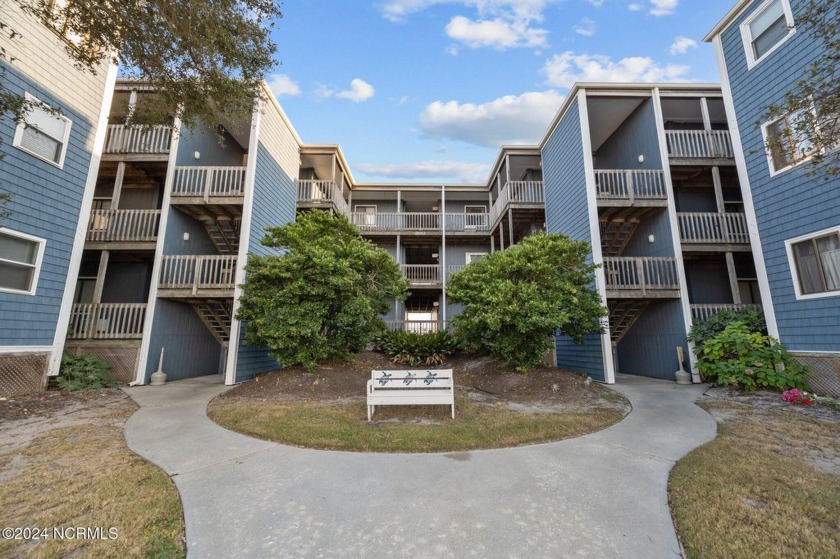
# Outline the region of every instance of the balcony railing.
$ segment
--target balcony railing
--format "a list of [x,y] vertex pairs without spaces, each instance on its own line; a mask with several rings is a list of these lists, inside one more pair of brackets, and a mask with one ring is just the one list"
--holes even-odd
[[126,210],[114,209],[116,210],[92,210],[85,240],[92,242],[154,242],[157,238],[161,211],[156,209]]
[[429,265],[408,265],[402,264],[400,267],[402,274],[411,281],[412,285],[429,285],[441,283],[441,266],[437,264]]
[[172,135],[172,127],[164,125],[145,127],[140,126],[108,125],[107,134],[103,153],[112,154],[169,154]]
[[453,213],[447,212],[445,216],[446,231],[464,232],[477,231],[489,231],[489,213]]
[[147,304],[121,303],[81,303],[73,305],[71,312],[68,333],[68,339],[135,339],[142,338],[144,320]]
[[666,135],[669,157],[676,158],[735,158],[730,134],[728,130],[666,130]]
[[696,322],[704,321],[718,313],[724,310],[735,310],[748,309],[761,310],[761,305],[753,304],[690,304],[692,320]]
[[235,284],[236,266],[237,257],[224,255],[169,255],[163,256],[159,288],[168,289],[191,290],[194,295],[201,289],[233,289]]
[[603,259],[606,279],[606,286],[608,290],[626,290],[641,291],[643,296],[647,291],[668,290],[679,290],[679,282],[675,258],[666,257],[607,257]]
[[489,219],[490,223],[494,224],[499,217],[505,210],[509,204],[544,204],[544,190],[542,181],[509,181],[501,189],[498,196],[491,209]]
[[451,281],[452,277],[458,273],[463,269],[465,265],[447,265],[447,277],[446,275],[447,282]]
[[335,182],[331,180],[297,180],[297,202],[300,204],[333,204],[338,212],[348,215],[351,213],[349,205],[344,199],[340,190]]
[[681,241],[685,243],[700,244],[713,244],[717,243],[736,244],[749,244],[749,233],[745,214],[741,213],[684,212],[678,212],[678,217]]
[[231,197],[240,197],[244,195],[244,188],[246,168],[242,166],[180,166],[175,168],[175,174],[171,197],[202,197],[206,203],[214,198]]
[[355,212],[351,214],[351,221],[363,231],[417,231],[440,230],[441,214],[436,212],[391,212],[375,213]]
[[598,199],[609,200],[628,200],[632,202],[636,199],[654,200],[658,199],[663,200],[667,198],[664,179],[664,174],[662,170],[636,170],[614,169],[600,169],[595,171],[595,179]]
[[399,320],[391,320],[386,322],[388,329],[392,331],[402,331],[423,334],[435,333],[445,331],[449,328],[449,321],[443,321],[433,320],[423,321],[417,320],[413,321]]

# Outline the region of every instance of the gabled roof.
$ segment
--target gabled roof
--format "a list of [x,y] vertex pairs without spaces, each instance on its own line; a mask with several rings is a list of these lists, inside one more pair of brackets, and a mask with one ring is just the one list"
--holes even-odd
[[739,0],[726,14],[703,39],[704,42],[711,42],[713,38],[725,30],[732,22],[753,0]]

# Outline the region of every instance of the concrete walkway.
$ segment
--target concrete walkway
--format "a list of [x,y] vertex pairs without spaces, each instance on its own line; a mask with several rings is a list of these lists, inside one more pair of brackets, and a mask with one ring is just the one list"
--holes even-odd
[[692,403],[706,388],[622,375],[614,388],[631,400],[634,409],[624,421],[601,432],[571,440],[519,448],[442,454],[368,454],[300,449],[252,439],[220,428],[205,416],[206,403],[226,389],[218,376],[174,382],[164,387],[138,387],[126,390],[142,406],[126,423],[127,446],[173,475],[185,508],[188,554],[190,558],[352,557],[587,557],[660,558],[681,556],[667,505],[667,476],[677,458],[715,437],[715,420]]

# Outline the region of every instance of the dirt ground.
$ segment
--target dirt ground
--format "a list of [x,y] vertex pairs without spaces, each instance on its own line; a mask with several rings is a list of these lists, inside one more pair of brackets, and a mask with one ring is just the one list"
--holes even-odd
[[[456,387],[472,401],[490,404],[506,403],[512,409],[535,412],[548,412],[569,409],[585,409],[592,406],[603,407],[614,407],[626,413],[630,410],[629,402],[612,390],[596,382],[588,382],[584,375],[550,367],[538,367],[523,374],[501,366],[491,358],[464,354],[451,356],[440,368],[453,369]],[[221,395],[217,400],[245,399],[280,402],[299,401],[338,401],[364,398],[366,383],[370,378],[371,370],[422,369],[426,367],[393,364],[381,353],[369,351],[358,354],[354,360],[346,363],[332,363],[320,365],[310,374],[301,365],[262,375]]]
[[792,404],[781,400],[781,392],[766,390],[759,390],[752,392],[745,392],[728,387],[712,387],[698,400],[698,404],[705,402],[733,402],[748,405],[758,410],[777,411],[787,411],[830,422],[840,423],[840,410],[824,405],[805,406]]

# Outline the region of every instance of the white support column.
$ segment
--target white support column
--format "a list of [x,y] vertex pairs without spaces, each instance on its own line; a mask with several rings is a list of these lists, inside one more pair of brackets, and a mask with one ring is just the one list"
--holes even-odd
[[720,174],[720,170],[718,166],[713,166],[711,170],[713,179],[713,185],[717,209],[718,213],[725,213],[725,205],[722,190],[722,186]]
[[118,164],[116,174],[112,195],[111,205],[111,209],[118,209],[123,185],[126,165],[125,162],[120,161]]
[[[396,237],[396,260],[399,266],[403,263],[403,260],[401,252],[401,235],[398,233]],[[399,307],[400,303],[395,298],[394,303],[394,314],[396,320],[400,320],[400,309]]]
[[704,126],[705,131],[710,131],[712,130],[710,117],[708,107],[707,98],[703,97],[700,101],[701,105],[701,110]]
[[505,161],[506,181],[506,185],[511,182],[510,181],[510,171],[509,154],[505,154]]
[[500,219],[499,224],[499,234],[500,250],[504,250],[505,249],[504,240],[504,221]]
[[490,239],[490,243],[491,253],[495,252],[495,234],[494,236],[491,232]]
[[101,303],[102,293],[104,289],[104,283],[106,278],[108,265],[109,261],[110,251],[104,249],[101,253],[96,282],[95,283],[92,303]]
[[445,186],[441,186],[441,233],[442,243],[441,252],[439,260],[442,272],[442,296],[441,307],[442,323],[447,322],[447,306],[446,283],[446,246],[445,207],[446,202],[445,195]]
[[726,252],[725,256],[732,295],[733,303],[740,304],[741,302],[740,290],[738,285],[737,274],[734,261],[734,257],[732,252]]
[[509,238],[509,247],[512,247],[514,244],[514,232],[512,212],[512,208],[508,210],[508,216]]

